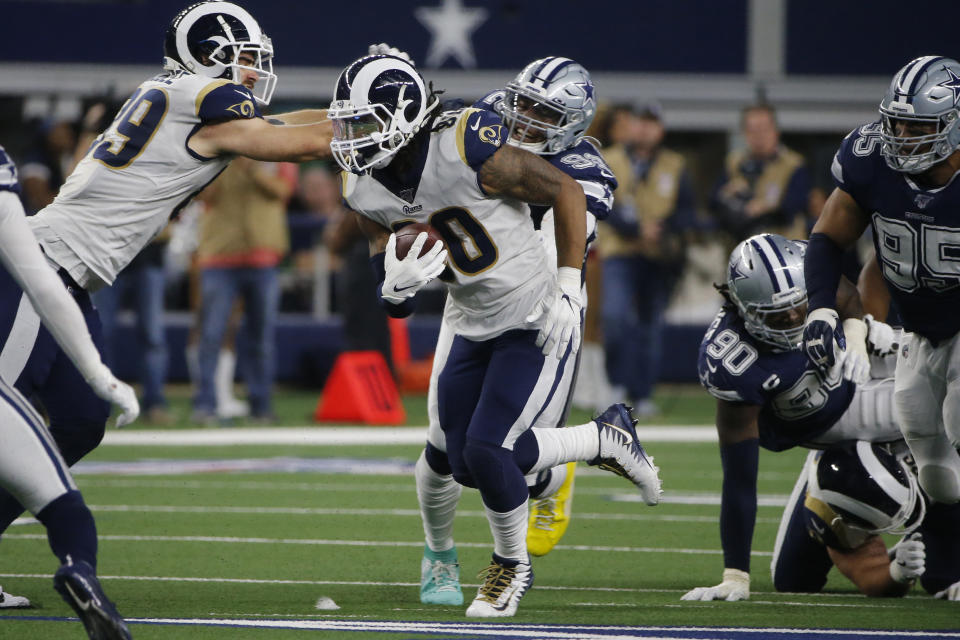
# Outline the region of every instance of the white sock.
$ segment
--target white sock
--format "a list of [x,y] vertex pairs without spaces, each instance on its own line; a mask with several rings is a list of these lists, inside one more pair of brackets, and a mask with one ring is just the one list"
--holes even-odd
[[597,425],[592,421],[585,424],[560,428],[534,428],[533,432],[537,440],[539,448],[539,458],[530,472],[537,472],[569,462],[589,461],[599,456],[599,439]]
[[523,562],[528,562],[528,556],[526,542],[528,517],[528,504],[525,500],[523,503],[511,511],[504,513],[496,512],[485,506],[487,517],[494,539],[494,553],[503,558]]
[[218,409],[224,409],[232,402],[236,401],[233,393],[234,377],[236,369],[236,357],[234,351],[227,349],[222,349],[219,351],[216,369],[214,377],[216,400]]
[[426,543],[433,552],[446,551],[454,547],[453,527],[456,508],[463,488],[449,475],[440,475],[431,468],[425,458],[425,452],[422,452],[415,466],[415,476],[417,492]]
[[563,483],[566,479],[568,471],[568,464],[563,464],[550,469],[550,479],[540,492],[536,495],[531,495],[531,499],[537,500],[550,497],[557,493]]

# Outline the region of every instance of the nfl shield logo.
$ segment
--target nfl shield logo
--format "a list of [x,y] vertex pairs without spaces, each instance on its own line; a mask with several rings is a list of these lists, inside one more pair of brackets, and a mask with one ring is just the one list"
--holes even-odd
[[928,195],[924,194],[917,194],[915,197],[915,204],[919,209],[923,209],[933,200],[933,196]]

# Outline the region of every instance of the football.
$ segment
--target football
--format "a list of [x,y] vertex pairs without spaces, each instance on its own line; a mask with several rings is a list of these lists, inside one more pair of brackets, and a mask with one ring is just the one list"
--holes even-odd
[[438,231],[430,225],[423,223],[413,223],[403,227],[395,232],[396,236],[396,245],[395,250],[397,259],[403,259],[408,253],[413,243],[421,232],[427,232],[428,237],[422,248],[418,257],[423,256],[437,242],[443,243],[443,239]]

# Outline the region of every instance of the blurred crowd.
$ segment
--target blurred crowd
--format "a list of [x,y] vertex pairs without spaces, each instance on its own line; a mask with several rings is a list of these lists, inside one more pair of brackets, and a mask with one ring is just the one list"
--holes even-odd
[[[279,313],[301,313],[321,320],[337,314],[343,318],[345,349],[377,349],[391,362],[391,339],[386,317],[377,302],[366,242],[342,202],[336,165],[267,163],[240,158],[190,203],[110,287],[94,294],[104,323],[107,365],[118,355],[112,350],[119,312],[133,312],[142,355],[139,368],[144,420],[158,425],[171,421],[165,392],[169,355],[165,342],[164,313],[191,311],[193,320],[185,356],[194,391],[192,422],[214,425],[240,417],[256,422],[275,419],[271,398],[275,366],[275,329]],[[764,230],[799,239],[806,238],[829,190],[829,167],[819,167],[782,143],[774,106],[762,102],[746,106],[722,163],[705,163],[694,145],[672,148],[662,107],[653,103],[603,105],[588,134],[598,141],[602,155],[618,181],[612,215],[601,224],[589,258],[587,323],[575,404],[591,409],[627,398],[640,416],[655,416],[659,410],[652,400],[664,347],[663,334],[666,323],[706,325],[721,303],[711,284],[724,281],[726,257],[739,240]],[[47,205],[95,136],[107,126],[117,106],[95,101],[79,119],[36,118],[36,139],[15,157],[21,169],[22,196],[28,215]],[[443,301],[442,285],[436,283],[437,294],[418,313],[441,313]],[[243,363],[244,399],[236,398],[234,384],[238,359]],[[242,326],[246,337],[239,359],[237,334]],[[862,260],[852,255],[852,270]]]

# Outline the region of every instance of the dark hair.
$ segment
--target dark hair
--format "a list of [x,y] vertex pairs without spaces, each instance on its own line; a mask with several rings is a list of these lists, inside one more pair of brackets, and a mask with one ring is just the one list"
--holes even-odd
[[766,112],[770,117],[775,127],[779,126],[778,125],[775,107],[768,102],[760,102],[748,105],[742,108],[740,119],[741,129],[745,125],[747,116],[749,113],[759,111]]

